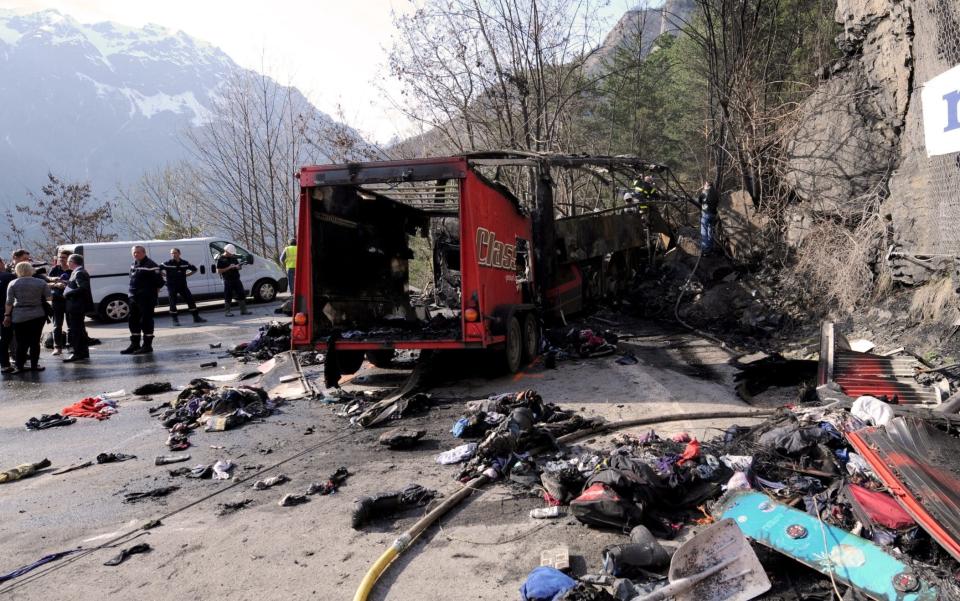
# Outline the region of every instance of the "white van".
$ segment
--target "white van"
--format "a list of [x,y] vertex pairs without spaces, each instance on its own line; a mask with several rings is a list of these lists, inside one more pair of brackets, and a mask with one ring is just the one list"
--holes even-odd
[[[183,259],[195,265],[199,271],[188,278],[187,283],[195,299],[223,298],[223,286],[221,278],[215,271],[216,260],[227,244],[233,243],[243,264],[240,272],[243,286],[256,301],[268,302],[287,289],[286,274],[276,263],[247,251],[234,242],[214,237],[176,240],[155,240],[73,244],[62,245],[57,249],[83,255],[85,268],[90,275],[92,292],[97,315],[104,320],[114,322],[125,321],[129,315],[128,292],[130,266],[132,262],[131,247],[135,245],[145,246],[148,257],[160,264],[170,259],[170,248],[179,248]],[[165,287],[160,289],[160,307],[164,306],[167,296]]]

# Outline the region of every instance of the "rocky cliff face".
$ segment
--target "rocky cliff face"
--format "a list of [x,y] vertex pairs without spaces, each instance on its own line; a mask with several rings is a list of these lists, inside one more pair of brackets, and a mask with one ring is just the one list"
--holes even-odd
[[[788,149],[790,159],[788,180],[803,201],[804,210],[835,214],[860,211],[869,197],[882,198],[881,213],[889,220],[892,239],[887,241],[912,258],[941,254],[960,254],[960,155],[928,158],[924,146],[920,92],[924,81],[960,63],[960,4],[949,0],[839,0],[835,16],[845,29],[838,42],[846,56],[824,72],[825,82],[803,107],[804,116]],[[909,262],[894,269],[902,282],[917,283],[927,280],[933,271]]]
[[641,53],[641,57],[646,56],[651,50],[656,39],[664,33],[677,34],[695,11],[695,0],[666,0],[661,8],[639,8],[627,11],[606,36],[601,46],[587,62],[588,71],[601,68],[604,62],[612,59],[617,49],[625,44],[633,45],[639,40]]

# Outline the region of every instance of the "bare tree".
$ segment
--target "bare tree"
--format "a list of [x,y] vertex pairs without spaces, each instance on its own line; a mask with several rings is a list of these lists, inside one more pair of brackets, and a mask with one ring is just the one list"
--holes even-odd
[[204,213],[203,186],[199,174],[189,163],[182,162],[144,173],[135,185],[118,191],[118,223],[134,236],[141,239],[176,239],[200,236],[205,232],[209,217]]
[[[19,245],[29,247],[40,256],[53,256],[58,245],[69,243],[98,242],[113,240],[116,236],[109,232],[113,222],[112,206],[110,202],[99,203],[93,198],[90,182],[67,183],[48,172],[48,182],[42,187],[39,195],[28,191],[29,203],[16,205],[16,214],[10,211],[5,214],[9,229],[8,238]],[[31,237],[31,231],[39,231],[39,235]]]
[[398,32],[390,56],[391,71],[405,86],[397,105],[407,116],[431,132],[440,147],[448,151],[507,148],[541,151],[573,150],[586,93],[594,84],[585,67],[598,45],[601,26],[593,0],[430,0],[411,14],[394,18]]
[[836,26],[830,17],[833,3],[825,0],[695,0],[697,8],[696,17],[684,30],[701,49],[699,68],[708,84],[710,117],[708,123],[710,145],[714,150],[715,180],[721,181],[730,163],[742,188],[748,191],[756,204],[762,204],[766,187],[777,188],[773,165],[778,162],[787,123],[796,110],[798,102],[809,95],[815,80],[815,73],[835,52],[830,50]]
[[319,151],[303,136],[321,116],[295,88],[279,85],[267,76],[247,71],[238,71],[222,86],[213,110],[214,120],[203,127],[189,130],[186,134],[187,144],[196,162],[201,190],[198,200],[207,224],[232,236],[254,252],[277,259],[287,239],[294,233],[299,189],[295,175],[300,166],[317,162]]

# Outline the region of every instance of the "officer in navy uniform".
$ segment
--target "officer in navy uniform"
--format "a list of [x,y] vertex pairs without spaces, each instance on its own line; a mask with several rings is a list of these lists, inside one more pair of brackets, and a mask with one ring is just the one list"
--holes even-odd
[[198,268],[186,260],[181,258],[181,251],[177,248],[172,248],[170,254],[172,258],[161,265],[168,291],[170,316],[175,327],[180,325],[177,308],[177,302],[178,296],[185,300],[193,316],[194,323],[203,323],[208,321],[200,316],[190,290],[187,284],[187,278],[197,272]]
[[241,280],[240,271],[242,263],[236,253],[236,247],[232,244],[226,244],[222,254],[217,258],[216,270],[223,280],[225,305],[225,316],[232,316],[231,305],[231,300],[236,299],[239,303],[242,315],[248,315],[252,314],[245,308],[246,293]]
[[138,244],[132,248],[131,252],[134,260],[131,266],[128,296],[130,311],[128,322],[130,334],[130,345],[120,354],[148,354],[153,352],[152,344],[154,337],[154,311],[157,304],[159,289],[165,284],[159,266],[146,255],[146,249]]

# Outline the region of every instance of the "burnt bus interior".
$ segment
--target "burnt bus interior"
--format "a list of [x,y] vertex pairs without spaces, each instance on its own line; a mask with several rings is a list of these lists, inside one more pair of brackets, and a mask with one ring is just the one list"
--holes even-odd
[[[317,186],[309,188],[313,201],[313,336],[321,338],[334,331],[351,340],[460,339],[461,305],[460,176],[456,168],[442,163],[411,168],[401,165],[369,166],[361,177],[356,164],[317,177]],[[592,157],[572,155],[536,155],[494,152],[470,155],[470,172],[512,202],[519,213],[531,217],[537,248],[517,248],[517,283],[528,284],[528,264],[533,264],[543,290],[573,283],[576,276],[583,279],[583,291],[559,307],[569,313],[605,297],[616,296],[655,264],[656,256],[672,245],[672,214],[682,215],[692,201],[668,168],[633,157]],[[626,196],[644,173],[657,173],[658,198],[628,205]]]
[[405,337],[458,339],[460,335],[461,296],[459,210],[460,180],[446,179],[398,183],[342,184],[311,188],[313,211],[313,283],[316,314],[313,321],[320,335],[337,330],[343,338],[357,340],[396,339]]

